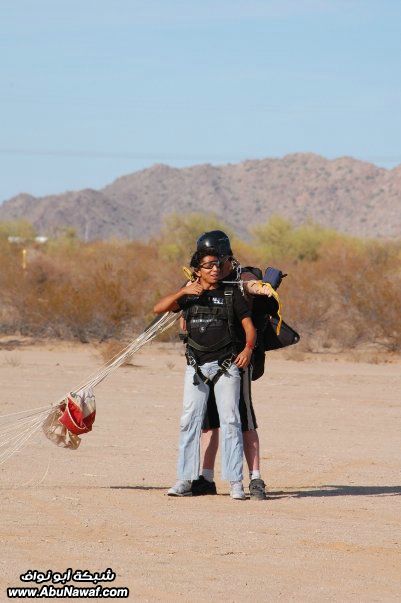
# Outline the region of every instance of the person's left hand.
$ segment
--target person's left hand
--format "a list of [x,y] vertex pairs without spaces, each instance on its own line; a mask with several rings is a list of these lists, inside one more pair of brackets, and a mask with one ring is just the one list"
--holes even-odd
[[238,355],[235,359],[234,362],[238,368],[246,368],[249,364],[251,359],[252,353],[253,350],[246,346]]

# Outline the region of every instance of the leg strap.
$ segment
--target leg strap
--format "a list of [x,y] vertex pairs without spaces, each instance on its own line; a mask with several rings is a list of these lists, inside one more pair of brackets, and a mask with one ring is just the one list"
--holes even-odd
[[206,384],[210,381],[209,378],[205,377],[201,371],[197,363],[195,358],[187,351],[185,355],[186,355],[187,362],[189,366],[190,366],[194,369],[195,373],[193,379],[193,383],[194,385],[198,385],[202,382]]
[[193,380],[193,385],[199,385],[201,381],[206,384],[208,383],[215,384],[223,374],[227,373],[233,362],[235,355],[231,354],[230,356],[225,358],[218,361],[220,368],[212,378],[205,377],[198,365],[195,358],[190,353],[186,352],[186,357],[188,365],[192,366],[195,372]]
[[235,358],[235,355],[231,354],[230,356],[222,360],[217,361],[220,367],[220,368],[215,375],[212,380],[212,383],[215,384],[223,374],[227,373],[233,363],[233,359]]

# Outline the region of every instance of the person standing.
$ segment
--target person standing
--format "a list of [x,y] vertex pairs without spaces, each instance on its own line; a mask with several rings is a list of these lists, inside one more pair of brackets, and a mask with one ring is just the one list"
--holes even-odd
[[183,412],[181,417],[178,468],[178,481],[167,493],[171,496],[186,496],[192,494],[191,487],[193,481],[200,477],[200,437],[211,385],[213,385],[222,436],[221,448],[222,458],[222,478],[230,482],[230,494],[233,499],[246,499],[243,487],[243,441],[239,408],[241,385],[240,371],[246,369],[249,365],[256,340],[256,331],[252,323],[250,309],[238,288],[226,287],[220,283],[222,263],[218,250],[209,247],[195,253],[191,261],[197,281],[165,297],[154,306],[155,313],[182,310],[188,331],[187,352],[187,367],[185,376]]
[[[248,465],[249,473],[249,488],[250,498],[254,500],[266,500],[265,483],[261,477],[260,466],[260,444],[255,413],[252,400],[251,386],[252,378],[252,362],[241,373],[241,388],[239,405],[245,457]],[[260,285],[255,274],[248,269],[240,269],[238,263],[234,258],[229,237],[222,231],[216,230],[203,233],[197,240],[197,251],[206,251],[214,248],[222,260],[220,280],[236,280],[240,277],[244,284],[244,292],[250,309],[252,308],[253,296],[260,295],[270,297],[269,289]],[[195,496],[200,495],[217,494],[216,485],[214,481],[214,466],[219,444],[219,417],[217,412],[213,389],[211,388],[208,400],[205,421],[203,425],[202,442],[204,453],[201,474],[192,482],[192,492]],[[272,309],[276,308],[276,301],[271,298]]]

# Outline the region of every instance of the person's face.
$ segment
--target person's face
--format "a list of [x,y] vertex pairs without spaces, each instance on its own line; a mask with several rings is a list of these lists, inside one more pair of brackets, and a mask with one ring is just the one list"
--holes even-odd
[[222,279],[229,275],[232,270],[233,269],[231,260],[228,258],[224,258],[223,263],[221,269],[220,279]]
[[210,255],[212,256],[206,256],[201,260],[200,265],[196,273],[205,283],[210,284],[216,284],[221,277],[221,273],[220,262],[219,257]]

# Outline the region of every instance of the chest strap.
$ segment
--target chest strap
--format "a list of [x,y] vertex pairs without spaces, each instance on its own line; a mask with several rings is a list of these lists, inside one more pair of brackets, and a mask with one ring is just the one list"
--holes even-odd
[[198,304],[192,306],[184,313],[187,318],[193,318],[197,316],[201,316],[206,315],[227,320],[227,316],[228,314],[226,306],[217,307],[203,306]]
[[187,345],[197,351],[202,352],[215,352],[232,343],[231,336],[228,336],[213,345],[207,346],[203,346],[194,341],[193,339],[188,336],[187,341]]

